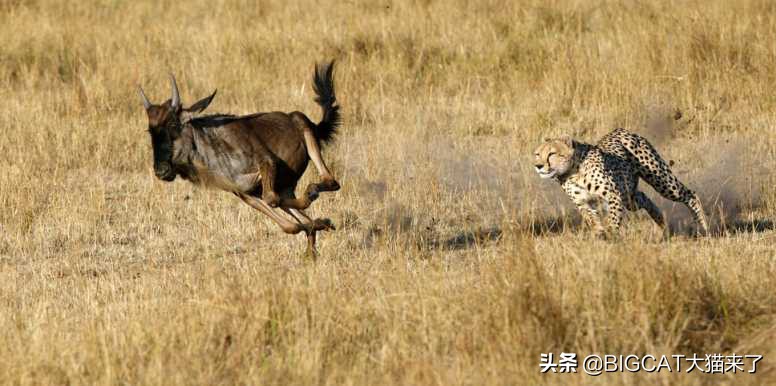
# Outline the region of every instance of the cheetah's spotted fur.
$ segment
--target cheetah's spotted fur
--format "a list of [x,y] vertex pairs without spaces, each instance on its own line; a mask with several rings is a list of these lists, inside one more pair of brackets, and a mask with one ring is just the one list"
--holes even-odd
[[[700,201],[695,193],[689,189],[670,171],[669,166],[646,139],[619,127],[606,135],[595,145],[578,142],[567,137],[559,139],[546,140],[535,153],[535,166],[540,175],[545,178],[554,178],[559,182],[566,193],[577,206],[586,222],[594,227],[598,236],[604,236],[607,231],[619,230],[624,209],[634,211],[643,208],[658,225],[664,226],[663,216],[656,204],[637,188],[639,178],[643,179],[665,198],[687,205],[704,231],[708,233],[708,225]],[[606,213],[606,227],[602,224],[598,207],[601,202]]]

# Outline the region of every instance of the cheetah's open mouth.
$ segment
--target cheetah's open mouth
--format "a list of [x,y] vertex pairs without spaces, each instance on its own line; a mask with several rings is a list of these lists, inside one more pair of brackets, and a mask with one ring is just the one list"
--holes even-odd
[[556,170],[546,171],[536,168],[537,173],[539,174],[540,178],[545,179],[554,178],[557,172]]

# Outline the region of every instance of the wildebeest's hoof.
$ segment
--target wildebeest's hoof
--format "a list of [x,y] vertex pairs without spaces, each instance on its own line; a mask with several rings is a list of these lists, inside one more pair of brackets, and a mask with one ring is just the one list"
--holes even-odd
[[326,218],[319,218],[314,220],[313,225],[314,223],[314,229],[317,230],[328,231],[332,231],[336,230],[336,228],[334,224],[330,219]]
[[323,190],[333,192],[340,190],[341,187],[337,181],[333,179],[326,179],[320,183],[321,190]]
[[280,202],[280,197],[274,192],[265,192],[263,195],[262,200],[266,202],[269,206],[275,208],[279,206]]
[[312,247],[308,247],[306,251],[306,256],[308,260],[312,262],[316,262],[319,256],[319,253],[318,253],[316,248]]
[[310,203],[314,201],[319,197],[319,193],[318,188],[314,185],[316,184],[311,184],[306,188],[305,195]]

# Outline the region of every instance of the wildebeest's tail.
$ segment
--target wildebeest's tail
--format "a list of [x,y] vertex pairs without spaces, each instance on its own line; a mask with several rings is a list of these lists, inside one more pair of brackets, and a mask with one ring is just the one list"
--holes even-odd
[[336,99],[334,87],[333,73],[334,67],[334,60],[326,64],[317,64],[316,67],[313,82],[313,87],[316,94],[315,102],[321,106],[323,115],[321,120],[317,125],[315,129],[315,134],[318,140],[324,143],[330,142],[336,133],[341,121],[341,117],[339,111],[339,106]]

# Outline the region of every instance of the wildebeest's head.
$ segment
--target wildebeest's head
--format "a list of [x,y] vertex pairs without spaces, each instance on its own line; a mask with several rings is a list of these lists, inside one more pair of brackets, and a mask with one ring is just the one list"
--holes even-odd
[[211,102],[217,91],[187,108],[182,108],[178,88],[174,76],[170,74],[172,91],[172,97],[160,105],[151,103],[146,96],[142,88],[138,89],[141,98],[148,117],[148,131],[151,137],[153,149],[155,175],[165,181],[173,181],[177,175],[173,163],[173,157],[175,153],[175,142],[180,137],[183,126],[184,117],[203,111]]

